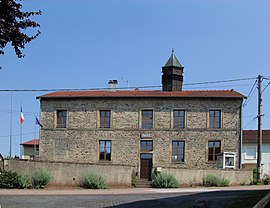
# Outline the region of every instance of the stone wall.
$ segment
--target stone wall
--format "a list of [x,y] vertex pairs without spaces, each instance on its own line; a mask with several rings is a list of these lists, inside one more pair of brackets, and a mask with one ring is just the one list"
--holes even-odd
[[[127,165],[136,166],[138,173],[140,165],[140,142],[142,134],[149,134],[149,139],[153,140],[153,166],[203,169],[216,167],[216,163],[208,163],[208,141],[221,141],[221,151],[229,151],[238,154],[240,121],[239,112],[241,104],[241,99],[214,99],[156,98],[123,98],[119,99],[115,98],[108,99],[104,98],[97,99],[47,99],[41,100],[41,118],[43,129],[41,129],[40,152],[40,157],[42,160],[65,161],[75,161],[89,163],[105,163],[99,161],[99,140],[111,140],[112,148],[112,159],[106,163],[109,165]],[[172,149],[172,140],[178,140],[185,141],[185,161],[180,163],[175,163],[171,161]],[[186,129],[172,129],[173,109],[184,109],[186,112]],[[152,109],[154,113],[153,129],[147,130],[141,128],[141,109]],[[208,129],[209,109],[221,109],[221,128],[217,129]],[[111,110],[111,128],[106,129],[99,128],[99,110]],[[61,129],[56,127],[56,111],[60,109],[67,109],[67,128]],[[238,165],[238,155],[235,161]]]
[[[51,184],[58,185],[73,186],[77,186],[79,183],[82,175],[86,170],[90,170],[96,173],[101,175],[105,178],[108,185],[115,187],[131,187],[132,178],[135,174],[135,167],[129,166],[112,165],[104,164],[89,164],[83,163],[61,162],[36,161],[14,160],[5,160],[5,170],[12,170],[22,174],[28,174],[40,168],[44,168],[52,174],[52,180]],[[240,185],[249,184],[252,180],[252,171],[242,170],[225,170],[221,169],[217,170],[187,169],[170,168],[162,167],[162,171],[171,173],[179,180],[181,185],[184,186],[201,185],[204,177],[208,174],[214,174],[220,177],[223,177],[230,180],[230,185]]]
[[205,177],[209,174],[215,175],[219,177],[220,178],[228,179],[230,181],[230,185],[249,185],[253,180],[253,175],[252,171],[244,170],[226,170],[222,169],[210,170],[195,170],[189,169],[183,170],[171,168],[162,168],[162,172],[167,172],[173,174],[179,181],[180,179],[180,184],[185,185],[191,186],[194,185],[202,185],[203,179]]
[[117,187],[131,187],[131,181],[132,173],[134,176],[134,167],[128,166],[104,165],[89,164],[83,163],[61,162],[44,161],[22,160],[5,160],[5,170],[10,170],[15,171],[22,174],[30,174],[34,171],[42,168],[48,171],[52,176],[52,180],[50,183],[53,185],[74,186],[78,186],[81,180],[82,175],[88,170],[98,174],[104,177],[108,186]]

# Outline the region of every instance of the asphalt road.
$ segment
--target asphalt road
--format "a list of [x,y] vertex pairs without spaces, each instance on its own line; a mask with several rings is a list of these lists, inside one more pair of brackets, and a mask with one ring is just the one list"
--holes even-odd
[[[232,198],[239,197],[253,190],[252,188],[232,189],[207,189],[203,188],[201,189],[153,189],[138,189],[116,190],[81,191],[81,190],[42,191],[36,190],[19,190],[15,191],[7,190],[0,190],[0,202],[1,208],[33,208],[37,207],[52,208],[67,208],[106,207],[133,208],[138,207],[142,208],[144,207],[151,208],[184,207],[192,208],[199,207],[222,207],[232,199]],[[267,187],[262,188],[266,189]]]

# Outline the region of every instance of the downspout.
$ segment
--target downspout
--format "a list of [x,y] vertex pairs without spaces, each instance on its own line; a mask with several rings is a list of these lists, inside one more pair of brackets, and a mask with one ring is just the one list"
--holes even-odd
[[239,159],[238,163],[239,163],[238,165],[239,169],[242,169],[242,160],[241,162],[242,158],[242,107],[243,99],[242,99],[239,111]]

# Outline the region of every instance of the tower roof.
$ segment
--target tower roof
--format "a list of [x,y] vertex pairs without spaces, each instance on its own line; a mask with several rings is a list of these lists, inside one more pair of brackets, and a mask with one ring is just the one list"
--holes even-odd
[[183,68],[183,67],[178,60],[174,54],[174,50],[172,48],[172,52],[170,57],[164,66],[165,67],[171,67],[171,66]]

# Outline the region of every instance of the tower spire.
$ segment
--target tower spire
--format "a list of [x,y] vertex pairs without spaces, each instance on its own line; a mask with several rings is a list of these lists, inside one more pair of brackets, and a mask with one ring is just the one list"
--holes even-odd
[[176,57],[174,53],[174,49],[172,47],[172,52],[170,57],[166,63],[162,68],[162,74],[163,72],[162,79],[163,91],[182,91],[183,75],[182,76],[184,67],[182,66]]

